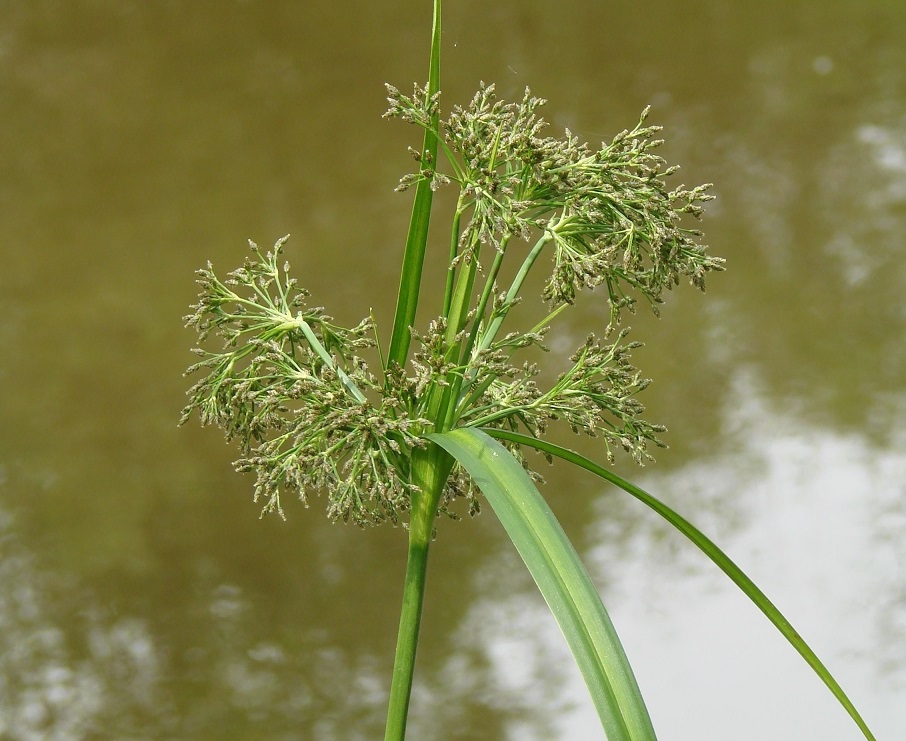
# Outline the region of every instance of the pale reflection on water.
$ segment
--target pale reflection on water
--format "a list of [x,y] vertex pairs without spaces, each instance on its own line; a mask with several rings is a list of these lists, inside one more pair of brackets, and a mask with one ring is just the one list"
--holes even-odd
[[[240,264],[247,236],[263,244],[291,232],[289,258],[299,279],[340,321],[355,322],[372,307],[386,333],[410,200],[391,191],[411,162],[404,150],[414,134],[381,119],[385,80],[403,86],[425,72],[426,3],[353,3],[342,11],[315,3],[75,3],[52,0],[0,8],[0,347],[0,736],[13,739],[150,738],[370,739],[380,737],[395,636],[405,533],[388,529],[363,532],[325,523],[319,500],[308,511],[289,505],[289,522],[257,521],[248,480],[230,472],[231,453],[214,432],[175,428],[192,338],[179,324],[194,294],[193,271],[210,258],[221,271]],[[631,124],[649,101],[688,183],[714,180],[717,197],[703,227],[714,252],[728,258],[728,272],[711,280],[706,297],[679,286],[659,322],[639,314],[632,333],[649,344],[636,358],[654,384],[645,392],[651,419],[668,424],[670,449],[645,471],[621,469],[699,524],[764,587],[831,667],[882,739],[906,738],[906,422],[906,46],[906,4],[833,3],[822,13],[779,0],[743,8],[720,2],[618,4],[503,1],[446,4],[444,101],[461,102],[483,78],[512,98],[527,84],[549,101],[548,118],[595,142]],[[634,500],[556,467],[545,492],[594,573],[632,659],[661,736],[670,739],[857,739],[859,733],[793,651],[713,566]],[[412,713],[413,739],[598,739],[598,724],[556,628],[490,513],[471,522],[439,524]],[[552,344],[546,374],[603,321],[600,295],[581,300]]]
[[[143,621],[137,618],[105,620],[90,615],[84,622],[84,633],[74,637],[67,619],[52,603],[53,590],[46,575],[36,568],[33,557],[24,549],[11,532],[12,523],[4,517],[0,539],[0,582],[3,586],[0,607],[0,736],[15,739],[79,739],[91,731],[116,728],[114,708],[127,707],[130,713],[153,712],[161,681],[159,650]],[[85,641],[87,651],[84,657],[75,656],[71,646],[73,640]]]

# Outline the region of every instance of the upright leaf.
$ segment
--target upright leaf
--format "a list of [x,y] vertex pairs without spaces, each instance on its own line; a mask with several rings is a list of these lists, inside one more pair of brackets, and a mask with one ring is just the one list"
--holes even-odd
[[[387,359],[388,367],[395,363],[402,366],[406,363],[410,340],[410,328],[414,322],[417,310],[422,271],[425,255],[433,196],[430,180],[422,179],[417,185],[404,254],[393,329]],[[433,26],[427,95],[429,99],[439,91],[441,29],[441,0],[434,0]],[[424,163],[436,163],[438,144],[437,136],[431,130],[425,130],[421,159]],[[439,113],[435,112],[432,117],[432,127],[436,132],[439,122]]]

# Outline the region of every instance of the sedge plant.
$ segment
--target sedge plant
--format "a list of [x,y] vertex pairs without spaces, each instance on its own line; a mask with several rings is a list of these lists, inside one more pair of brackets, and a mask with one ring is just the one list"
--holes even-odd
[[[640,301],[657,311],[665,292],[685,279],[703,290],[705,275],[723,269],[723,260],[709,255],[693,222],[701,216],[709,185],[668,187],[674,172],[657,153],[659,127],[647,124],[647,108],[634,126],[594,149],[569,132],[551,137],[539,112],[545,102],[528,91],[514,103],[498,99],[493,85],[482,85],[469,103],[440,116],[441,0],[435,0],[428,81],[408,94],[388,85],[389,116],[417,126],[424,136],[413,171],[401,179],[398,190],[414,190],[414,203],[404,252],[394,323],[387,347],[381,347],[372,316],[349,328],[336,324],[289,275],[285,237],[264,253],[253,243],[244,265],[220,279],[210,263],[199,272],[200,296],[186,322],[200,334],[199,360],[187,372],[204,374],[191,388],[182,421],[197,412],[202,424],[217,424],[240,449],[236,470],[255,474],[255,497],[265,512],[283,513],[280,494],[325,494],[329,518],[364,525],[388,522],[406,527],[408,555],[386,727],[385,741],[401,741],[405,734],[430,548],[437,518],[463,499],[474,514],[485,500],[503,524],[559,624],[585,680],[608,740],[655,739],[655,732],[623,648],[599,596],[571,544],[536,487],[531,450],[571,463],[615,485],[656,511],[694,543],[743,590],[819,675],[869,740],[874,737],[837,682],[776,607],[714,543],[671,508],[602,465],[544,438],[551,423],[600,439],[607,464],[621,451],[643,464],[664,428],[645,421],[638,395],[649,384],[630,360],[635,343],[621,323]],[[606,299],[606,323],[578,347],[554,383],[544,384],[527,354],[540,347],[580,292],[597,288]],[[435,190],[452,187],[456,197],[446,249],[446,280],[432,295],[439,303],[435,318],[422,327],[415,325]],[[528,274],[546,270],[540,315],[526,328],[511,326]],[[364,356],[380,358],[374,370]]]

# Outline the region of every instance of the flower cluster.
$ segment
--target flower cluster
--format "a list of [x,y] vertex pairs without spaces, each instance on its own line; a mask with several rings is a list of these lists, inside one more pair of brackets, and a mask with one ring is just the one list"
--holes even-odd
[[[622,330],[614,343],[604,345],[592,334],[570,359],[571,365],[548,390],[541,389],[534,379],[540,371],[535,364],[525,364],[517,368],[507,360],[508,354],[496,346],[475,362],[486,372],[475,372],[476,378],[490,379],[481,384],[472,404],[464,413],[462,420],[465,424],[486,427],[499,427],[543,437],[550,421],[565,421],[573,432],[602,437],[610,462],[614,460],[612,447],[622,448],[639,464],[652,459],[647,451],[649,442],[661,447],[665,444],[657,437],[665,428],[640,419],[645,408],[635,396],[650,384],[629,361],[631,351],[642,344],[637,342],[622,343],[628,330]],[[540,344],[540,335],[525,335],[506,338],[503,345]]]
[[[544,102],[527,91],[518,103],[498,101],[492,85],[483,85],[466,107],[456,107],[446,121],[439,121],[439,97],[416,85],[411,97],[388,85],[391,115],[433,132],[449,166],[449,175],[418,152],[419,169],[401,181],[400,188],[425,180],[434,188],[454,182],[459,188],[443,313],[422,332],[409,328],[419,348],[402,364],[385,362],[377,379],[361,356],[376,345],[370,317],[351,329],[336,325],[288,275],[289,264],[279,265],[286,237],[264,254],[251,242],[252,256],[222,282],[209,265],[199,272],[200,297],[185,322],[196,330],[203,345],[213,335],[222,341],[215,350],[195,349],[201,359],[187,371],[206,373],[190,390],[182,423],[195,411],[203,424],[219,425],[241,447],[236,469],[256,474],[255,494],[267,511],[281,512],[280,492],[327,493],[329,517],[362,524],[399,520],[417,491],[413,452],[427,445],[425,434],[461,426],[496,428],[543,436],[551,422],[562,421],[573,431],[602,438],[609,459],[620,448],[642,465],[664,428],[641,419],[644,409],[637,396],[649,383],[629,361],[636,342],[625,342],[625,328],[608,344],[591,335],[571,358],[568,367],[548,389],[541,386],[538,367],[517,358],[530,348],[540,348],[554,318],[585,288],[607,287],[610,315],[603,334],[608,336],[641,294],[656,310],[662,294],[684,276],[701,289],[707,272],[722,269],[722,260],[708,256],[696,230],[683,227],[683,216],[700,217],[708,186],[667,188],[664,181],[676,171],[655,154],[657,127],[645,125],[647,109],[636,126],[594,151],[567,131],[562,139],[543,135],[547,123],[537,114]],[[519,299],[525,278],[542,252],[551,255],[553,266],[543,291],[550,313],[528,331],[499,332]],[[453,465],[435,493],[438,511],[450,513],[453,500],[465,497],[472,513],[478,510],[477,490],[464,471]],[[520,261],[508,291],[498,289],[502,260],[512,253]],[[512,240],[535,241],[527,251],[511,249]],[[507,446],[529,468],[515,444]],[[482,274],[486,283],[480,290],[474,283]]]
[[[633,289],[645,297],[656,311],[663,292],[684,277],[703,290],[705,273],[722,269],[723,260],[709,256],[697,240],[702,233],[681,225],[683,215],[702,216],[701,203],[711,199],[708,185],[668,189],[664,181],[678,170],[653,152],[663,141],[655,138],[661,127],[644,125],[650,110],[646,108],[637,124],[594,152],[567,130],[562,138],[541,135],[547,124],[537,113],[546,101],[533,96],[528,88],[519,103],[497,101],[493,85],[483,85],[466,107],[456,107],[437,132],[452,167],[451,179],[457,182],[472,206],[471,223],[462,233],[501,249],[511,237],[530,239],[533,233],[545,233],[553,242],[553,271],[545,286],[545,297],[553,304],[572,303],[580,289],[605,285],[608,292],[612,325],[619,322],[622,309],[634,309]],[[396,89],[388,86],[390,107],[387,113],[429,129],[438,100],[424,96],[402,97]],[[427,176],[436,182],[439,175],[431,168],[402,179],[407,184]]]
[[285,238],[264,256],[252,242],[254,256],[221,283],[210,266],[198,272],[201,292],[193,314],[186,317],[187,325],[196,328],[202,341],[213,331],[224,340],[218,351],[194,350],[202,359],[188,369],[187,374],[205,370],[207,374],[189,389],[190,402],[183,411],[181,424],[196,410],[202,423],[220,426],[228,438],[238,440],[241,453],[236,468],[256,473],[255,500],[264,499],[264,512],[281,511],[280,490],[295,489],[305,502],[307,492],[330,492],[329,516],[362,524],[387,519],[395,522],[400,512],[407,510],[412,487],[405,478],[410,449],[424,444],[419,436],[424,421],[410,418],[398,398],[386,394],[375,407],[361,389],[378,393],[378,384],[357,352],[374,344],[370,319],[349,330],[336,326],[322,309],[306,306],[307,295],[288,275],[288,263],[281,269],[278,262]]

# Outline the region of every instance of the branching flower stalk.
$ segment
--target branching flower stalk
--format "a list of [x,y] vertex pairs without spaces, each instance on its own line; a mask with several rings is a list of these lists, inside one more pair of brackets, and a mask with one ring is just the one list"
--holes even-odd
[[[494,86],[482,84],[470,102],[441,117],[439,82],[440,2],[435,0],[429,82],[407,94],[388,84],[388,117],[411,123],[424,131],[422,150],[410,150],[417,166],[400,180],[397,190],[416,189],[392,335],[376,371],[362,357],[378,344],[371,316],[349,329],[336,324],[289,275],[284,236],[265,254],[253,243],[244,265],[220,280],[210,264],[199,272],[200,297],[185,321],[199,333],[198,362],[187,372],[203,374],[190,390],[182,422],[197,412],[202,425],[218,425],[241,450],[235,469],[256,475],[255,496],[263,511],[284,514],[280,495],[290,491],[307,503],[311,494],[326,495],[328,517],[364,526],[387,521],[408,527],[409,555],[385,739],[404,738],[430,543],[438,514],[455,515],[457,500],[465,500],[471,515],[480,509],[477,484],[436,435],[469,428],[496,434],[535,478],[521,444],[542,449],[548,459],[556,446],[541,442],[553,422],[600,439],[608,461],[621,449],[640,465],[652,459],[650,446],[662,446],[663,426],[645,421],[639,395],[650,383],[631,362],[631,351],[639,346],[621,325],[642,298],[657,314],[665,292],[685,279],[703,291],[706,273],[723,270],[723,261],[708,254],[692,221],[701,217],[710,186],[667,186],[677,170],[658,155],[660,127],[649,125],[647,107],[635,125],[594,149],[568,131],[553,137],[539,112],[545,102],[527,90],[518,102],[498,100]],[[584,291],[598,288],[607,296],[601,333],[587,337],[553,384],[541,385],[538,365],[523,359],[527,350],[541,348],[560,314]],[[437,317],[424,328],[414,327],[434,191],[451,187],[459,191],[450,231],[447,273]],[[520,300],[528,274],[546,264],[545,312],[527,330],[509,326],[510,312]],[[650,725],[642,704],[636,724],[644,738]],[[513,263],[509,285],[500,285],[503,263]],[[221,342],[210,350],[212,334]]]

